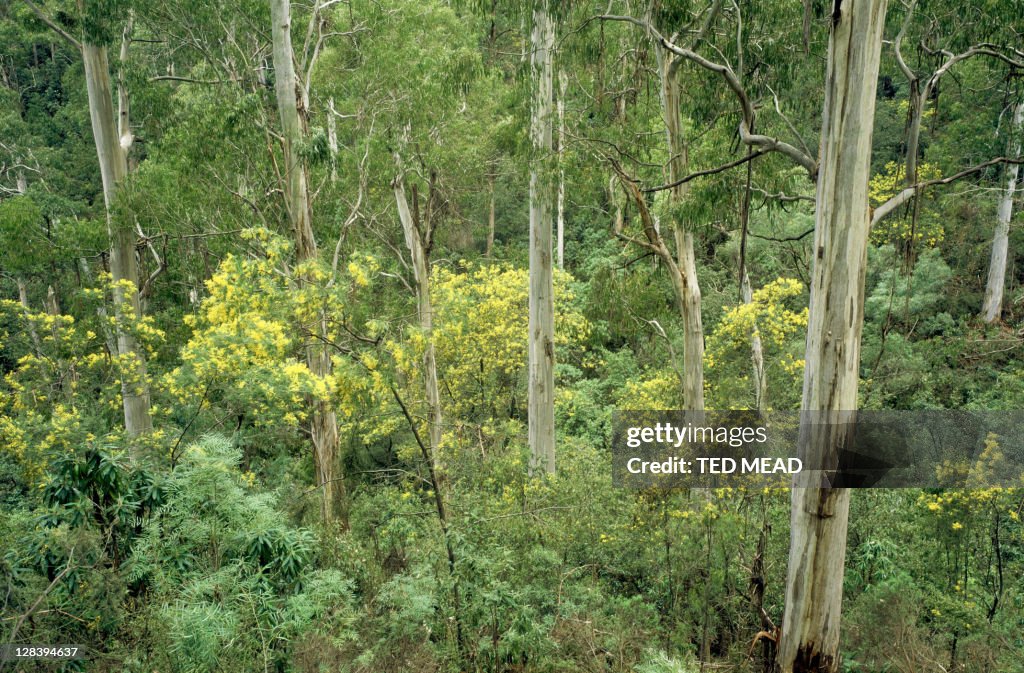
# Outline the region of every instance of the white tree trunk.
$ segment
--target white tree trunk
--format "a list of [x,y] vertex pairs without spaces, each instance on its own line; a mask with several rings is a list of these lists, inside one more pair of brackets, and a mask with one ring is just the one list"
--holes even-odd
[[[701,310],[701,293],[697,276],[693,233],[686,228],[686,223],[673,220],[672,225],[676,246],[676,263],[669,268],[673,271],[673,284],[681,317],[684,325],[683,384],[683,399],[686,410],[704,411],[704,392],[703,371],[704,339]],[[660,46],[655,46],[660,79],[660,96],[669,157],[669,183],[684,177],[688,170],[688,151],[682,128],[679,83],[677,75],[677,57]],[[678,213],[688,191],[688,184],[673,187],[669,192],[670,212]]]
[[553,97],[552,66],[554,43],[554,28],[548,12],[548,0],[536,0],[533,16],[531,67],[534,90],[531,114],[531,137],[534,155],[531,162],[530,182],[529,301],[528,366],[528,440],[531,453],[530,474],[555,472],[554,386],[554,319],[552,265],[552,117]]
[[496,214],[495,199],[495,194],[496,164],[488,176],[489,194],[488,231],[486,242],[485,253],[485,257],[489,258],[492,256],[495,233]]
[[[146,358],[131,332],[124,327],[123,307],[128,305],[138,318],[141,314],[138,268],[135,251],[135,237],[130,227],[116,225],[110,213],[119,185],[128,174],[127,151],[131,144],[128,140],[122,145],[118,127],[121,115],[115,112],[107,52],[105,47],[83,42],[82,51],[92,128],[102,180],[108,230],[111,240],[110,267],[115,284],[113,293],[116,311],[117,352],[120,369],[123,407],[126,431],[131,436],[148,433],[152,428]],[[131,291],[121,285],[118,281],[129,281],[132,287]],[[124,101],[127,97],[120,91],[118,97]],[[127,109],[122,104],[122,113]]]
[[42,353],[40,339],[34,322],[30,317],[32,313],[28,297],[27,286],[23,278],[19,276],[15,279],[18,291],[19,299],[27,325],[28,331],[37,355],[41,357]]
[[338,145],[336,115],[334,99],[330,98],[328,102],[327,128],[328,134],[328,146],[330,154],[331,167],[330,172],[331,182],[337,181],[337,159],[339,147]]
[[[1006,164],[1006,186],[999,203],[982,314],[983,320],[987,323],[995,323],[1001,316],[1008,256],[1008,243],[1009,231],[1017,180],[1019,176],[1019,164]],[[1024,125],[1024,100],[1016,104],[1011,131],[1011,138],[1008,156],[1015,157],[1019,156],[1021,151],[1020,134]]]
[[429,253],[424,242],[422,233],[410,209],[406,196],[400,161],[395,159],[400,171],[392,184],[406,244],[413,266],[419,323],[427,342],[423,357],[425,391],[432,466],[435,470],[439,469],[439,451],[443,436],[443,420],[437,372],[435,349],[432,331],[432,306],[430,294],[430,268]]
[[[755,387],[755,407],[759,412],[766,408],[766,385],[762,342],[758,333],[755,328],[750,337],[751,345],[751,356]],[[741,287],[741,296],[744,303],[749,305],[753,303],[752,288],[746,267],[742,270]]]
[[[299,262],[317,259],[317,248],[311,221],[312,215],[308,187],[307,167],[299,152],[299,146],[305,133],[305,109],[298,108],[301,97],[294,68],[290,28],[290,0],[270,0],[276,99],[280,118],[284,149],[285,202],[296,243],[296,257]],[[327,523],[339,516],[343,525],[347,525],[344,483],[337,466],[339,441],[336,413],[328,401],[312,400],[311,433],[317,485],[321,490],[322,517]],[[307,364],[313,374],[320,377],[331,375],[332,364],[326,344],[313,340],[306,348]],[[327,331],[327,315],[321,315],[318,327],[320,337],[325,338]]]
[[564,153],[565,137],[564,112],[564,100],[567,88],[567,78],[565,73],[562,69],[559,74],[559,94],[557,102],[557,109],[559,129],[558,136],[558,153],[559,175],[557,198],[557,264],[559,269],[564,269],[564,247],[565,225],[564,207],[565,187]]
[[[798,449],[809,465],[813,456],[832,466],[847,438],[841,422],[853,419],[857,405],[867,246],[870,220],[868,189],[877,80],[887,0],[833,0],[816,200],[814,252],[802,409],[810,413],[827,412],[828,425],[802,419]],[[840,669],[839,644],[843,577],[850,497],[849,490],[810,487],[801,481],[791,494],[791,536],[784,617],[778,663],[782,673],[834,673]]]

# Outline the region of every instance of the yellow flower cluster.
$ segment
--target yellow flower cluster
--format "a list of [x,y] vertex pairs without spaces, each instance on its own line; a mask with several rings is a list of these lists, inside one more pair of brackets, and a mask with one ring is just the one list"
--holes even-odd
[[[873,228],[870,235],[873,242],[877,244],[904,242],[923,243],[930,247],[935,247],[944,240],[944,229],[940,220],[930,215],[920,216],[916,224],[910,215],[898,216],[894,214]],[[903,164],[889,161],[882,172],[871,179],[869,185],[869,197],[872,207],[880,205],[904,188],[905,173]],[[923,163],[918,166],[918,182],[941,178],[941,170],[933,164]]]

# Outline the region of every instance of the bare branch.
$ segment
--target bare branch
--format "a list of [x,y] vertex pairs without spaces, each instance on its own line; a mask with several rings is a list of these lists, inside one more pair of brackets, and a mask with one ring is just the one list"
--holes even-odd
[[208,84],[206,85],[229,83],[240,81],[239,79],[235,78],[229,79],[207,80],[202,80],[186,77],[167,75],[150,77],[148,81],[152,82],[159,81],[172,81],[197,84]]
[[740,158],[726,164],[721,165],[717,167],[692,173],[671,183],[661,185],[654,187],[640,189],[644,193],[652,193],[671,189],[691,181],[697,178],[709,175],[720,173],[751,161],[756,158],[767,154],[769,150],[761,149],[749,153]]
[[912,19],[916,5],[916,0],[913,0],[909,6],[901,28],[894,41],[894,54],[899,68],[909,82],[913,82],[918,79],[917,75],[911,70],[904,60],[901,49],[902,43]]
[[67,32],[60,26],[46,15],[37,5],[30,0],[24,0],[26,5],[31,9],[38,19],[81,52],[82,47],[81,43]]
[[1024,164],[1024,158],[998,157],[961,171],[951,176],[919,182],[902,190],[872,211],[871,226],[875,226],[898,208],[906,203],[922,189],[932,186],[949,184],[962,178],[982,171],[992,166],[1000,164]]
[[756,115],[754,105],[737,76],[730,66],[712,61],[688,48],[681,47],[665,37],[647,21],[626,15],[600,15],[598,19],[631,23],[644,29],[664,48],[674,54],[722,76],[729,88],[737,98],[741,112],[741,121],[739,127],[740,138],[745,144],[761,147],[767,150],[781,153],[806,170],[811,180],[816,180],[818,167],[817,161],[794,146],[772,137],[751,133]]

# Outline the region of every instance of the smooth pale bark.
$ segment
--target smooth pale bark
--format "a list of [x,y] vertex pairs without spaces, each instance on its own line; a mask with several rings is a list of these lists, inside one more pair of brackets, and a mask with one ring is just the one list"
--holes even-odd
[[[875,100],[887,0],[834,0],[827,66],[815,218],[814,259],[811,288],[799,449],[807,466],[820,459],[825,466],[832,466],[847,439],[844,422],[854,419],[857,402],[867,249],[870,220],[868,189]],[[791,495],[791,535],[784,618],[777,662],[782,673],[834,673],[840,669],[839,645],[843,576],[850,498],[848,489],[819,488],[812,473],[808,481],[798,482]],[[829,424],[807,422],[824,418]]]
[[485,251],[485,257],[490,258],[492,254],[495,234],[496,211],[495,202],[495,177],[496,165],[488,175],[489,197],[488,230]]
[[35,349],[37,355],[41,355],[41,344],[38,332],[33,321],[30,317],[31,313],[31,309],[28,297],[27,286],[23,278],[17,277],[16,282],[20,303],[22,307],[24,316],[26,318],[27,328]]
[[531,454],[529,470],[531,474],[555,473],[554,382],[554,317],[552,267],[552,211],[554,191],[552,184],[552,135],[554,27],[548,12],[548,0],[537,0],[533,13],[531,68],[534,87],[531,115],[531,137],[533,149],[530,172],[529,299],[528,365],[528,441]]
[[[290,0],[270,0],[276,99],[280,118],[284,149],[285,202],[296,246],[297,262],[317,259],[317,247],[312,226],[312,215],[308,187],[307,167],[299,152],[299,146],[305,132],[305,109],[298,108],[301,97],[295,74],[290,29]],[[324,521],[329,522],[339,517],[343,525],[347,525],[346,498],[343,477],[337,468],[339,440],[336,414],[331,404],[323,400],[311,400],[313,409],[310,426],[317,486],[321,489],[321,510]],[[306,361],[311,372],[318,377],[329,377],[332,371],[332,363],[326,342],[327,316],[321,314],[317,328],[321,339],[312,340],[306,347]]]
[[[683,222],[673,221],[672,225],[676,246],[676,261],[668,266],[672,274],[672,282],[684,328],[683,383],[684,408],[691,411],[704,411],[703,363],[704,343],[701,310],[701,293],[697,276],[693,234]],[[673,183],[688,173],[688,151],[682,129],[678,73],[679,57],[666,50],[660,44],[655,46],[660,79],[660,98],[669,154],[669,182]],[[672,188],[669,192],[670,213],[679,213],[689,188],[687,183]]]
[[559,129],[558,138],[558,151],[559,177],[557,197],[557,264],[559,269],[564,269],[564,246],[565,224],[564,209],[565,187],[564,153],[565,137],[564,112],[564,102],[567,86],[567,80],[564,70],[559,73],[559,92],[557,107]]
[[[111,215],[111,210],[118,188],[128,173],[127,151],[131,144],[130,132],[126,135],[122,144],[118,126],[121,119],[125,119],[123,125],[127,128],[126,96],[123,91],[119,91],[122,109],[115,113],[107,52],[105,47],[83,42],[82,51],[92,129],[101,173],[108,229],[111,241],[110,268],[114,283],[113,295],[116,312],[116,341],[120,367],[123,408],[126,432],[131,436],[149,433],[152,429],[146,358],[134,337],[123,325],[124,320],[123,309],[127,307],[138,317],[142,315],[139,294],[139,274],[135,251],[135,236],[129,227],[116,225]],[[119,281],[129,281],[133,289],[124,288]]]
[[330,175],[332,183],[337,180],[337,163],[338,149],[337,126],[335,117],[336,113],[334,99],[330,98],[328,102],[327,128],[328,134],[328,144],[331,160],[331,170]]
[[443,435],[443,418],[437,374],[435,349],[432,333],[432,305],[430,295],[430,276],[429,243],[429,233],[422,231],[410,209],[406,195],[401,170],[401,163],[396,157],[396,163],[399,167],[399,173],[392,183],[398,212],[402,226],[405,240],[413,266],[419,323],[427,344],[423,355],[424,379],[432,468],[438,469],[438,454]]
[[[766,383],[762,342],[756,329],[750,336],[751,348],[751,356],[755,387],[755,409],[762,412],[766,407]],[[741,297],[744,304],[753,304],[751,283],[745,267],[742,271],[741,284]]]
[[[998,320],[1001,316],[1007,266],[1010,223],[1019,172],[1019,164],[1007,164],[1006,169],[1006,187],[1001,196],[998,210],[982,312],[982,318],[987,323],[992,323]],[[1012,125],[1010,147],[1007,156],[1018,157],[1021,151],[1020,133],[1024,127],[1024,100],[1016,105]]]

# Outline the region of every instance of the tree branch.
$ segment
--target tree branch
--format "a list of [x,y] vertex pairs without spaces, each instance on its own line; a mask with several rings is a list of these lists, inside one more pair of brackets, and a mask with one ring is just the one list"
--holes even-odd
[[230,83],[240,81],[239,79],[235,78],[229,79],[207,80],[201,80],[187,77],[168,75],[150,77],[148,81],[152,82],[159,81],[172,81],[199,84],[215,84]]
[[717,167],[696,172],[683,177],[673,182],[653,187],[640,189],[641,193],[652,193],[671,189],[691,181],[697,178],[719,173],[741,165],[751,161],[756,158],[767,154],[770,150],[762,149],[748,153],[740,158],[726,164],[721,165]]
[[949,184],[964,177],[980,172],[992,166],[1004,163],[1009,164],[1024,164],[1024,158],[998,157],[961,171],[951,176],[919,182],[902,190],[873,210],[871,220],[872,228],[898,208],[906,203],[922,189],[932,186]]
[[753,103],[743,87],[739,79],[731,67],[710,60],[688,48],[680,47],[664,36],[647,21],[626,15],[601,15],[597,18],[602,20],[627,22],[641,27],[651,35],[663,48],[676,55],[692,62],[707,70],[721,75],[729,88],[737,98],[741,112],[741,121],[739,127],[740,138],[745,144],[761,147],[768,151],[779,152],[806,170],[811,180],[816,181],[818,168],[817,161],[794,146],[778,139],[763,135],[751,133],[756,115]]
[[46,15],[37,5],[30,0],[24,0],[26,5],[30,8],[37,18],[60,36],[67,41],[81,52],[82,47],[81,43],[67,32],[60,26]]

